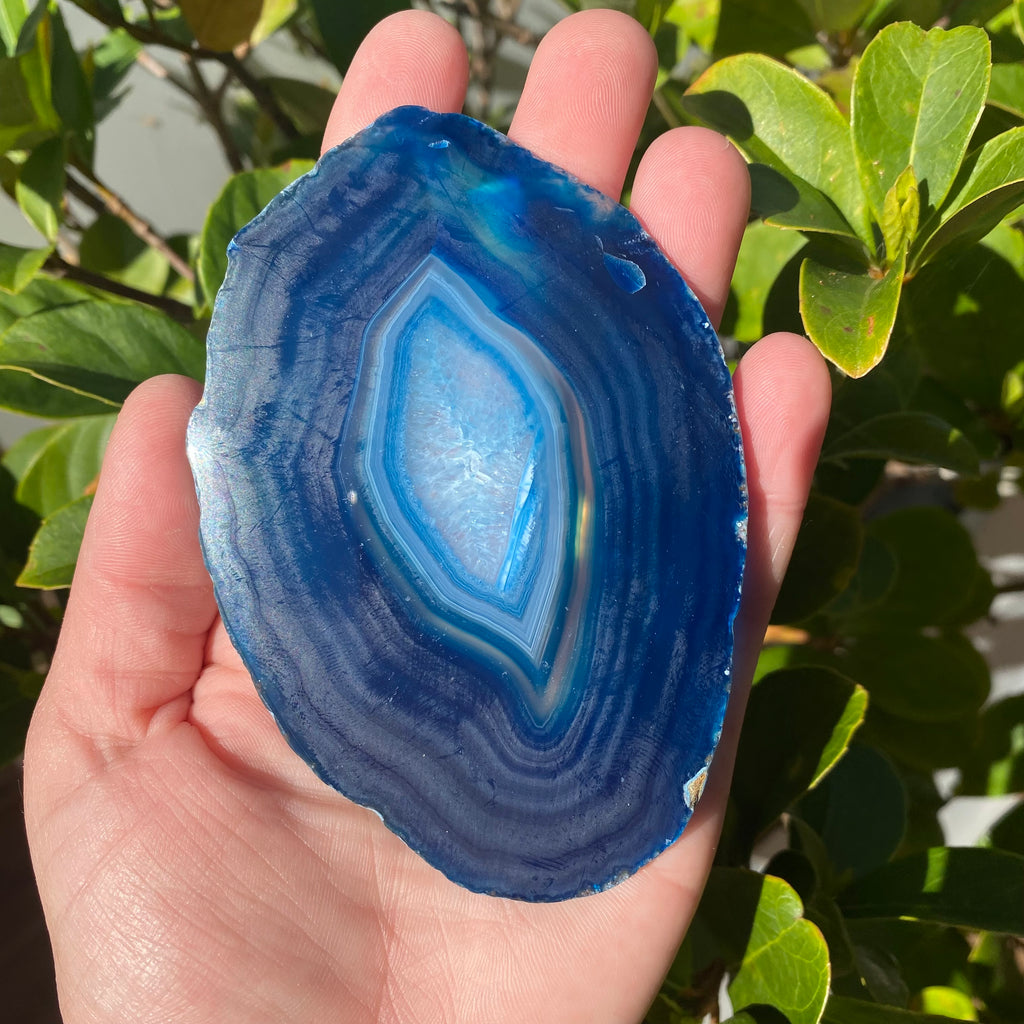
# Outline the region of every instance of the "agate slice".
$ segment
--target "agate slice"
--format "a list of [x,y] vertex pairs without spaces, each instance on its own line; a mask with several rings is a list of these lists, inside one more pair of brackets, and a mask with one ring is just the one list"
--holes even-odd
[[377,813],[408,845],[457,883],[476,891],[536,901],[558,900],[602,889],[629,875],[678,837],[692,813],[720,732],[729,687],[734,621],[745,549],[745,480],[729,375],[707,317],[683,281],[628,211],[472,119],[401,107],[327,155],[236,236],[210,329],[206,391],[189,429],[189,452],[201,504],[203,547],[226,628],[289,743],[325,782]]

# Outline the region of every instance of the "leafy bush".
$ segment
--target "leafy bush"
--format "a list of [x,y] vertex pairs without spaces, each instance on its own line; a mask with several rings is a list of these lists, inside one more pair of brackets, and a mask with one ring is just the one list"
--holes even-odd
[[[990,671],[963,631],[988,611],[995,589],[956,513],[964,507],[992,509],[1019,489],[1024,431],[1024,16],[1019,0],[618,0],[654,34],[663,66],[640,148],[668,127],[700,121],[729,135],[750,161],[755,218],[746,231],[722,334],[740,347],[772,329],[803,329],[834,365],[834,409],[796,551],[759,664],[717,863],[694,924],[648,1020],[655,1024],[720,1018],[723,980],[739,1022],[875,1024],[951,1019],[1011,1024],[1024,1019],[1024,806],[1011,811],[978,849],[946,849],[937,816],[946,801],[933,780],[936,769],[958,768],[958,794],[1001,795],[1024,789],[1024,696],[986,705]],[[343,68],[372,22],[403,3],[305,0],[74,2],[108,30],[98,44],[76,53],[57,3],[0,0],[0,181],[41,237],[35,249],[0,244],[0,406],[54,420],[16,443],[3,455],[0,501],[0,755],[15,757],[51,653],[106,440],[118,407],[135,384],[156,373],[203,374],[203,340],[229,237],[314,159],[332,91],[260,71],[258,46],[275,33],[312,59]],[[233,174],[196,234],[164,238],[95,174],[97,127],[119,103],[134,63],[165,78],[215,130]],[[516,1],[438,3],[436,10],[460,21],[475,48],[472,112],[504,128],[493,72],[503,40],[536,41],[514,18]]]

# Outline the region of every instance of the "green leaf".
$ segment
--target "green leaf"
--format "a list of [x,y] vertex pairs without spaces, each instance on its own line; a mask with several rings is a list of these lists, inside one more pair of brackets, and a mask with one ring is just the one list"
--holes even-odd
[[62,218],[61,209],[65,185],[65,155],[62,140],[54,138],[43,142],[33,150],[22,166],[16,185],[16,200],[27,218],[48,241],[55,242]]
[[988,88],[990,62],[988,37],[981,28],[962,27],[947,31],[936,29],[926,32],[906,22],[885,27],[866,48],[855,73],[851,119],[857,165],[875,217],[882,220],[885,197],[907,165],[912,166],[921,192],[921,206],[926,209],[939,208],[953,182],[983,108]]
[[31,460],[17,476],[19,481],[16,493],[17,500],[43,518],[88,493],[98,477],[106,444],[116,416],[108,415],[75,419],[34,433],[46,433],[45,441],[37,447]]
[[91,83],[92,97],[95,119],[98,124],[118,106],[126,91],[118,89],[133,66],[142,46],[123,29],[118,28],[111,31],[97,44],[88,51],[83,60],[83,67]]
[[895,577],[885,596],[858,620],[856,628],[919,629],[928,626],[961,626],[977,617],[968,585],[980,568],[970,535],[952,513],[937,507],[912,507],[872,520],[867,527],[868,535],[884,543],[897,563]]
[[931,1013],[954,1020],[963,1021],[978,1021],[977,1011],[968,995],[954,988],[946,986],[929,986],[922,990],[917,997],[921,1010],[927,1014]]
[[849,125],[829,96],[794,70],[760,54],[745,54],[724,59],[712,66],[689,88],[682,101],[687,112],[732,138],[752,162],[768,165],[790,179],[800,179],[832,201],[851,226],[849,234],[869,245],[874,244],[867,217],[867,203],[856,171]]
[[926,722],[890,715],[878,708],[871,707],[861,733],[864,741],[880,748],[894,761],[920,772],[931,772],[938,769],[958,766],[969,749],[976,743],[979,730],[978,715],[937,722]]
[[907,800],[902,783],[887,759],[875,749],[858,743],[851,746],[820,787],[808,793],[800,803],[797,812],[820,837],[828,853],[833,874],[857,877],[886,863],[899,846],[906,828]]
[[[36,0],[35,6],[31,10],[21,25],[13,51],[10,56],[19,57],[29,52],[34,47],[39,26],[48,6],[48,0]],[[19,0],[15,0],[15,6],[24,6]]]
[[162,294],[170,274],[170,266],[165,256],[144,243],[121,219],[111,214],[101,214],[82,235],[79,247],[80,262],[83,267],[125,284],[157,295]]
[[226,52],[247,41],[259,21],[263,5],[262,0],[178,0],[181,12],[200,45],[212,50]]
[[285,112],[301,133],[322,135],[337,95],[337,89],[328,89],[316,84],[297,79],[282,77],[268,77],[263,80]]
[[990,834],[990,839],[993,846],[1000,849],[1019,854],[1024,854],[1024,803],[1019,803],[993,825]]
[[883,359],[892,332],[901,295],[907,252],[903,250],[885,274],[879,277],[873,272],[855,270],[844,260],[826,263],[813,256],[806,257],[800,267],[800,310],[808,336],[827,358],[852,377],[862,377]]
[[0,153],[16,148],[29,148],[55,132],[60,124],[51,100],[50,66],[44,33],[36,33],[34,47],[20,57],[0,58],[0,97],[4,98],[0,106]]
[[789,176],[764,164],[754,163],[749,166],[751,185],[751,211],[772,226],[811,233],[816,232],[850,239],[850,227],[834,205],[827,197],[800,178]]
[[747,342],[757,341],[764,334],[763,315],[765,304],[772,285],[789,260],[803,244],[803,239],[796,233],[773,228],[760,221],[752,221],[745,230],[737,259],[732,281],[732,292],[723,318],[722,333]]
[[839,896],[840,905],[848,917],[907,917],[971,928],[1019,935],[1024,934],[1024,857],[995,849],[936,847],[889,864],[855,882]]
[[1001,796],[1024,791],[1024,695],[1018,694],[995,703],[985,708],[981,718],[979,739],[966,754],[961,763],[961,780],[958,790],[959,795]]
[[1020,311],[1024,306],[1024,276],[1002,255],[992,251],[988,246],[978,246],[928,265],[907,285],[900,315],[931,373],[952,392],[984,410],[995,411],[1001,409],[1001,391],[1005,374],[1021,360]]
[[923,265],[941,249],[955,240],[959,245],[968,245],[981,239],[1005,217],[1024,202],[1024,126],[1020,126],[995,137],[983,145],[979,151],[969,156],[950,198],[915,259],[915,266]]
[[885,1005],[832,995],[825,1008],[822,1024],[950,1024],[949,1018],[917,1013]]
[[250,35],[250,43],[254,48],[271,36],[288,22],[297,9],[299,0],[263,0],[260,17]]
[[0,289],[15,294],[21,292],[30,282],[52,252],[52,247],[32,249],[22,248],[0,243]]
[[937,637],[902,631],[882,631],[861,634],[848,641],[846,653],[839,662],[840,670],[867,687],[873,706],[897,716],[928,722],[954,720],[977,711],[988,695],[990,687],[988,667],[984,659],[964,636],[955,633]]
[[841,757],[864,717],[868,699],[865,689],[827,668],[808,667],[779,670],[764,677],[752,690],[737,755],[732,794],[738,808],[745,840],[750,841],[795,800],[819,783]]
[[44,520],[30,546],[29,559],[17,581],[18,586],[41,589],[57,589],[70,586],[93,497],[89,495],[78,499],[56,511]]
[[22,27],[28,16],[28,8],[25,0],[0,0],[0,41],[3,45],[2,56],[14,56],[15,50]]
[[409,4],[400,0],[349,0],[345,3],[339,3],[335,0],[311,0],[311,5],[327,52],[332,62],[340,72],[345,73],[359,44],[376,24],[392,13],[407,8]]
[[977,474],[979,467],[978,453],[962,433],[938,417],[927,413],[912,411],[890,413],[872,418],[830,440],[823,450],[821,459],[842,464],[845,460],[854,458],[893,459],[912,464],[940,466],[964,474]]
[[797,0],[721,0],[718,28],[714,49],[716,55],[724,56],[754,51],[776,57],[783,57],[790,51],[815,42],[814,29],[803,5]]
[[57,280],[38,274],[18,294],[6,294],[0,289],[0,334],[19,318],[43,310],[77,303],[94,297],[94,293],[80,285],[63,280]]
[[312,162],[295,160],[276,168],[263,169],[237,174],[230,179],[208,212],[201,236],[198,266],[198,277],[209,308],[212,304],[227,269],[227,247],[234,235],[251,220],[285,187],[312,168]]
[[849,30],[856,27],[870,10],[875,6],[875,0],[799,0],[800,5],[805,9],[815,29],[832,32]]
[[830,978],[828,948],[818,928],[803,917],[803,906],[795,891],[783,880],[736,868],[713,868],[698,913],[703,923],[712,931],[734,973],[728,992],[736,1011],[760,1004],[775,1007],[793,1024],[818,1024],[827,995]]
[[897,178],[885,196],[880,224],[887,256],[890,262],[902,251],[908,249],[917,232],[920,210],[919,192],[913,168],[908,165]]
[[992,66],[990,87],[987,98],[988,104],[999,108],[1024,120],[1024,64],[997,63]]
[[808,500],[794,550],[772,616],[772,621],[778,623],[793,623],[801,621],[817,611],[845,589],[854,575],[860,559],[863,536],[859,512],[849,505],[812,492]]
[[204,372],[204,346],[189,333],[161,313],[142,305],[102,301],[90,301],[21,318],[0,337],[0,369],[16,370],[106,406],[105,412],[120,405],[134,386],[147,378],[165,373],[181,373],[201,380]]
[[51,72],[53,105],[70,139],[73,148],[85,165],[91,165],[93,156],[95,119],[92,102],[92,93],[78,56],[75,51],[58,6],[53,7],[50,18],[52,42],[51,51]]

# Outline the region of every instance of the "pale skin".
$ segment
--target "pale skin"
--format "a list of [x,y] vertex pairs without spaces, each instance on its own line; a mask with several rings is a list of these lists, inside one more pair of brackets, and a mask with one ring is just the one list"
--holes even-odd
[[[629,880],[602,894],[553,905],[533,905],[468,893],[418,858],[373,815],[321,784],[287,746],[259,699],[220,622],[197,540],[198,510],[184,450],[184,428],[201,386],[185,378],[162,377],[140,386],[125,404],[109,446],[68,606],[62,637],[31,727],[25,761],[26,821],[52,943],[65,1024],[132,1022],[345,1022],[349,1024],[629,1023],[641,1020],[675,953],[699,899],[719,835],[746,686],[797,530],[829,409],[828,373],[811,344],[793,335],[774,335],[752,348],[735,374],[736,398],[745,442],[750,498],[749,560],[737,634],[736,681],[725,733],[703,798],[683,837]],[[519,143],[617,198],[653,87],[656,57],[646,33],[624,15],[592,10],[569,18],[551,30],[536,55],[510,134]],[[647,151],[636,177],[631,206],[718,322],[747,214],[749,182],[742,159],[724,140],[709,131],[684,127],[664,135]],[[427,13],[406,11],[377,26],[358,53],[332,113],[324,145],[333,146],[392,106],[411,103],[452,112],[463,106],[467,57],[456,31]]]

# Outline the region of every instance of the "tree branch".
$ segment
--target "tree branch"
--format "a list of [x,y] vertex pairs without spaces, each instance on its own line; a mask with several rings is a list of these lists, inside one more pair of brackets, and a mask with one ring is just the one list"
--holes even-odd
[[232,73],[235,77],[252,95],[262,109],[287,138],[291,141],[298,139],[301,134],[289,117],[280,106],[269,87],[249,71],[234,53],[218,55],[220,60]]
[[190,282],[195,282],[195,274],[187,262],[179,256],[145,219],[136,213],[117,195],[105,186],[93,175],[77,167],[73,169],[90,183],[88,187],[70,172],[67,177],[67,189],[71,194],[99,212],[109,212],[123,221],[138,238],[162,254],[177,273]]
[[234,173],[238,173],[246,169],[241,154],[229,129],[223,118],[219,99],[210,89],[198,65],[190,56],[186,55],[184,59],[195,88],[194,97],[205,113],[219,140],[228,163]]
[[151,306],[165,313],[180,323],[192,323],[195,319],[189,306],[171,298],[152,294],[114,280],[71,263],[56,254],[52,254],[45,263],[43,269],[55,277],[64,278],[129,299]]

